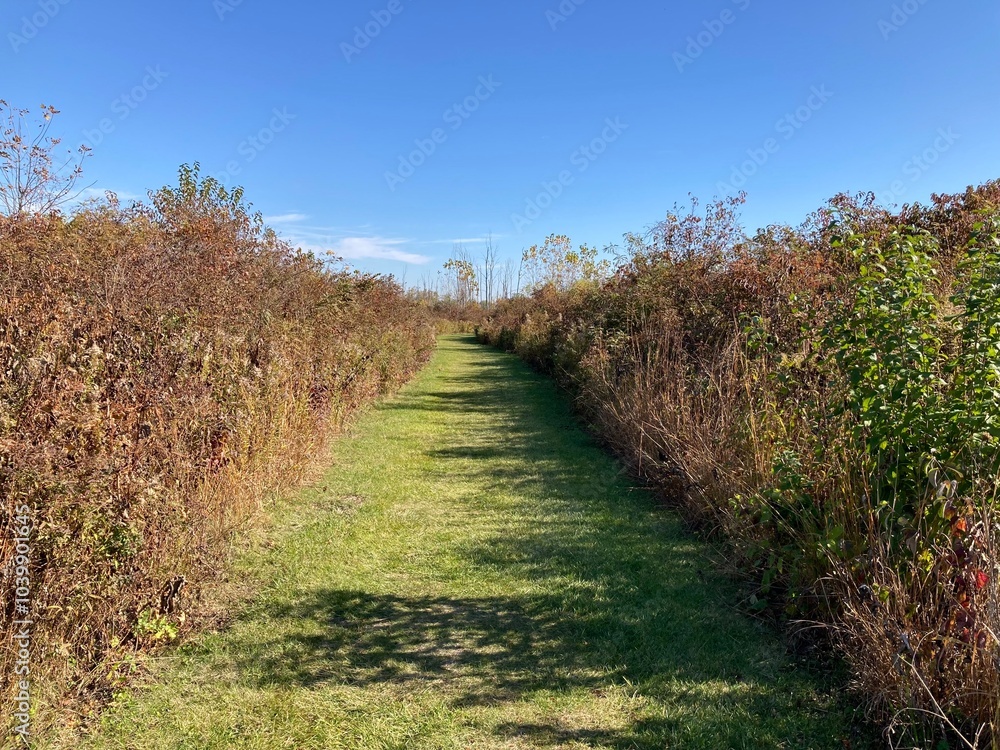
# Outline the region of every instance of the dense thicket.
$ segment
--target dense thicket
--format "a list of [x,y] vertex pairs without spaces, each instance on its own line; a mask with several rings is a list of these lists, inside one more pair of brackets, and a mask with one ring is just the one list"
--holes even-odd
[[[233,194],[183,168],[179,187],[153,193],[150,204],[123,208],[114,201],[65,216],[55,213],[0,218],[0,607],[0,637],[9,644],[14,620],[33,620],[30,645],[32,698],[40,709],[70,692],[107,687],[128,676],[136,649],[172,638],[199,608],[200,584],[217,572],[237,529],[251,518],[269,492],[290,482],[348,412],[402,382],[424,362],[433,347],[433,329],[391,279],[337,271],[279,241]],[[18,648],[0,650],[0,693],[9,707]],[[16,559],[14,542],[26,517],[31,526],[28,561]],[[30,577],[29,610],[17,612],[17,578]]]
[[503,302],[478,330],[482,340],[510,349],[557,377],[578,395],[580,407],[632,467],[678,502],[707,529],[725,538],[736,559],[759,583],[750,605],[779,611],[796,624],[822,622],[879,716],[894,731],[907,726],[922,747],[935,735],[980,748],[1000,743],[1000,616],[997,493],[1000,486],[1000,183],[992,183],[891,214],[866,197],[839,196],[800,227],[771,226],[749,237],[737,222],[738,199],[711,204],[706,212],[672,213],[645,236],[629,236],[616,272],[605,283],[539,288],[532,297]]

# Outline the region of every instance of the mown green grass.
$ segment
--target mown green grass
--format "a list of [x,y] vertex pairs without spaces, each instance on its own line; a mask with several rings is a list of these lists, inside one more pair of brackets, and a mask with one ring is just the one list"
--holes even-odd
[[224,631],[204,636],[156,665],[152,684],[116,702],[93,735],[76,741],[83,748],[316,748],[344,750],[446,748],[858,748],[854,716],[831,687],[795,665],[774,633],[733,609],[739,592],[706,564],[708,550],[685,533],[676,517],[659,509],[577,425],[556,389],[512,357],[477,346],[470,337],[444,337],[431,365],[399,395],[367,413],[334,449],[332,465],[322,480],[279,510],[271,543],[245,555],[241,563],[258,583],[258,594]]

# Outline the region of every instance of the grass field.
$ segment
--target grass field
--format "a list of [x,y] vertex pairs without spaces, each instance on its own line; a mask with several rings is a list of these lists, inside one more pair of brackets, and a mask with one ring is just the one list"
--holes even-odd
[[837,688],[796,664],[773,631],[736,611],[738,588],[712,571],[709,549],[696,541],[577,426],[555,387],[512,357],[457,336],[444,338],[432,363],[404,391],[361,416],[349,435],[335,444],[329,470],[314,485],[277,507],[271,538],[239,560],[256,593],[228,625],[155,662],[148,686],[117,700],[93,735],[70,743],[82,748],[315,748],[351,750],[445,748],[859,748],[859,722]]

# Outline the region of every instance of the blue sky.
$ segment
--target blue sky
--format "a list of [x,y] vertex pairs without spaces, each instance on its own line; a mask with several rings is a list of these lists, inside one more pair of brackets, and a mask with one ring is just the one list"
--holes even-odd
[[601,248],[660,220],[674,203],[745,189],[749,199],[743,215],[750,229],[772,222],[796,223],[838,191],[874,190],[888,202],[904,203],[1000,177],[999,7],[994,3],[869,0],[787,3],[741,0],[678,2],[579,0],[492,3],[451,0],[342,0],[334,3],[250,0],[197,0],[139,3],[120,0],[7,0],[0,11],[0,97],[25,108],[50,103],[62,111],[55,128],[67,143],[94,145],[86,166],[87,181],[129,197],[175,181],[179,164],[199,161],[204,171],[245,187],[247,197],[285,237],[306,247],[338,251],[359,268],[416,279],[444,262],[459,239],[474,253],[491,231],[503,256],[514,256],[554,231]]

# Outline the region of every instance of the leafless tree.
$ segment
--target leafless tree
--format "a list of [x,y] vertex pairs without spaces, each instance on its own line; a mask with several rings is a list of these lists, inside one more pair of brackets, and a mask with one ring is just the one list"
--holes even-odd
[[483,260],[481,267],[482,271],[480,275],[482,280],[485,299],[485,305],[488,310],[495,300],[497,295],[497,287],[496,271],[498,264],[498,248],[493,244],[492,234],[489,234],[486,243]]
[[510,299],[513,295],[514,291],[515,275],[516,271],[514,261],[509,258],[504,262],[500,279],[500,299]]
[[87,146],[80,146],[76,153],[68,149],[65,159],[58,163],[54,152],[62,140],[49,135],[51,123],[59,111],[52,106],[42,105],[40,122],[31,135],[32,126],[26,122],[31,110],[13,108],[7,101],[0,99],[0,212],[12,216],[30,213],[45,213],[55,210],[78,197],[83,190],[77,190],[77,184],[82,174],[82,161],[91,152]]
[[[524,250],[522,250],[522,254],[518,264],[517,279],[515,296],[520,294],[522,286],[525,280],[526,271],[531,269],[525,269]],[[534,285],[534,279],[528,279],[530,285]]]
[[421,277],[421,288],[422,294],[426,297],[432,296],[437,296],[439,291],[439,277],[426,270]]

